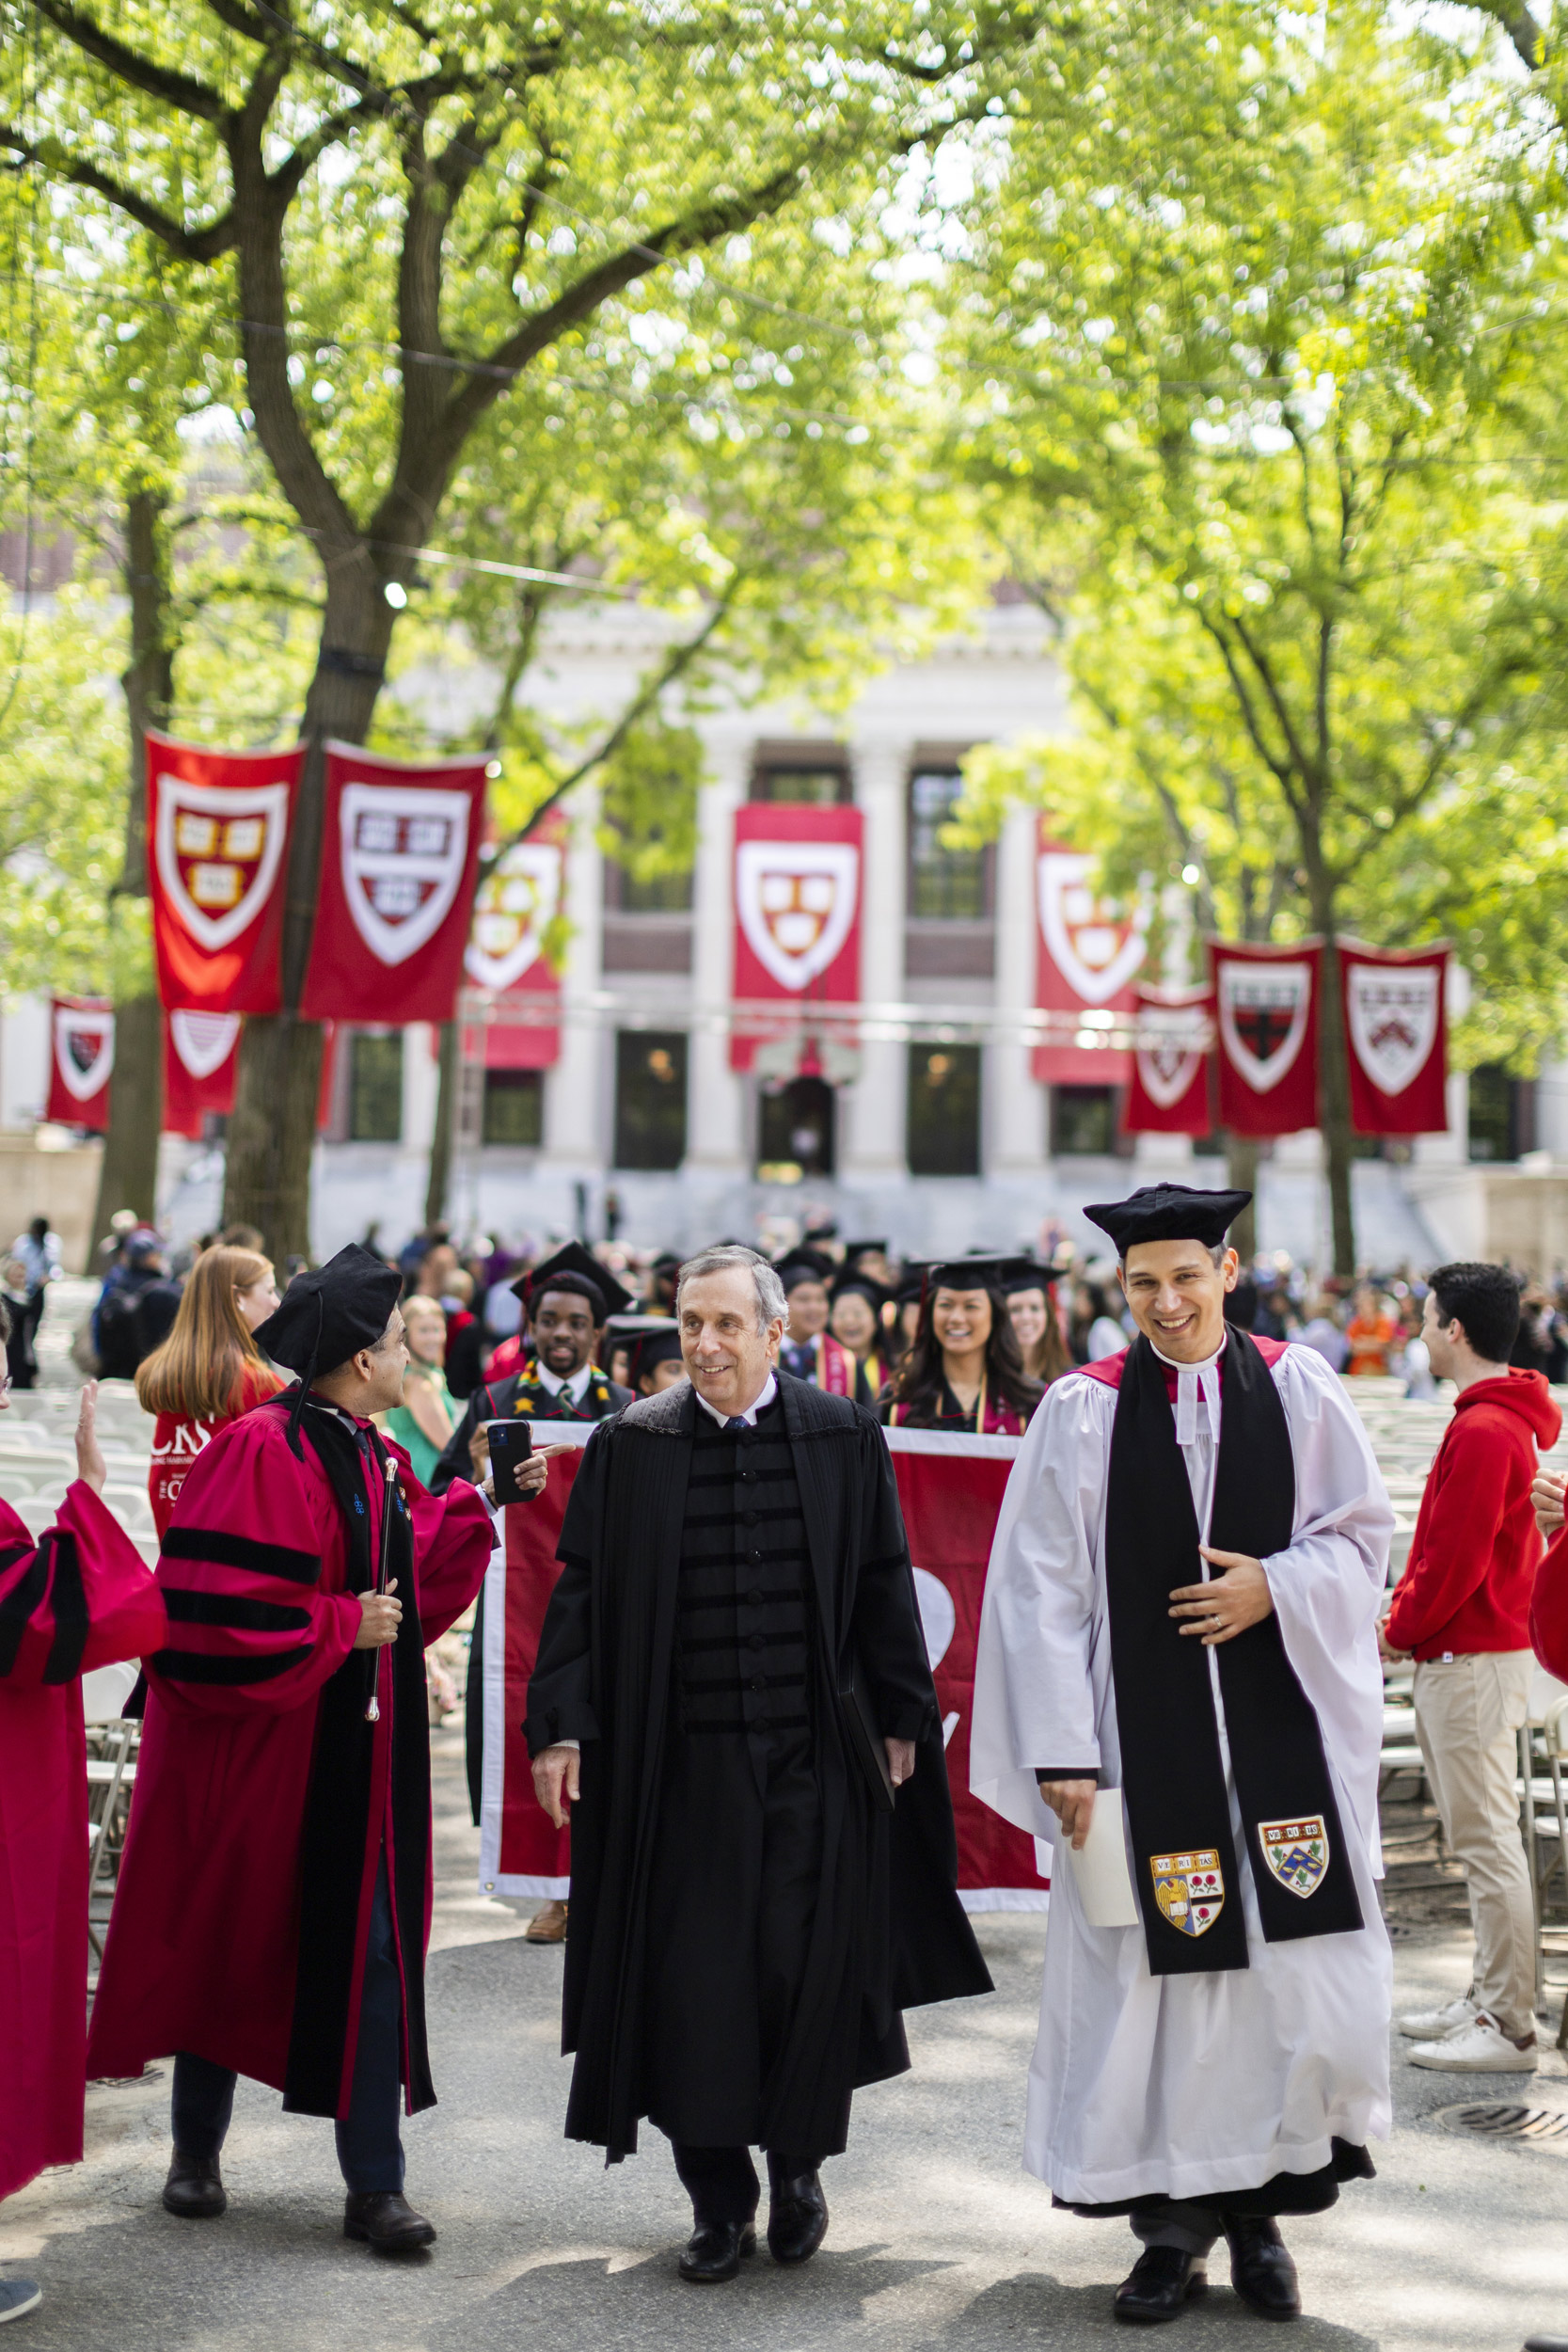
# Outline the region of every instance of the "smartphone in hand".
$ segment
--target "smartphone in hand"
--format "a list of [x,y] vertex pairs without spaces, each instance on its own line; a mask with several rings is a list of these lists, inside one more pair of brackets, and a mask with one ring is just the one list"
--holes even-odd
[[488,1441],[495,1499],[498,1504],[518,1503],[525,1499],[516,1484],[516,1469],[532,1454],[531,1425],[528,1419],[515,1418],[506,1420],[493,1420],[484,1424]]

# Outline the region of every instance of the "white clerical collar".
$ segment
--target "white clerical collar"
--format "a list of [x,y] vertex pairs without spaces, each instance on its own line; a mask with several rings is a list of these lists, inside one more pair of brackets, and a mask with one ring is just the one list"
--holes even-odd
[[1197,1363],[1178,1362],[1164,1356],[1150,1340],[1150,1346],[1161,1363],[1178,1374],[1176,1422],[1177,1442],[1182,1447],[1196,1443],[1196,1406],[1200,1391],[1208,1409],[1210,1430],[1217,1440],[1220,1417],[1220,1364],[1227,1343],[1227,1334],[1211,1357]]
[[777,1392],[777,1379],[771,1369],[763,1388],[752,1405],[738,1415],[730,1415],[713,1405],[692,1384],[698,1404],[721,1426],[733,1419],[737,1419],[753,1427],[760,1412],[771,1404]]
[[551,1394],[558,1395],[564,1391],[574,1406],[580,1404],[594,1375],[593,1362],[586,1363],[566,1380],[549,1371],[542,1362],[536,1365],[536,1375],[540,1384]]

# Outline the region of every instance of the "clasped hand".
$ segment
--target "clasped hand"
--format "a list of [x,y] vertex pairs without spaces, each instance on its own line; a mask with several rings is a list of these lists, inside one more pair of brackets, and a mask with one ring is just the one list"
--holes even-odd
[[361,1610],[361,1622],[353,1645],[356,1649],[372,1649],[391,1645],[397,1640],[403,1611],[401,1602],[396,1599],[397,1582],[395,1579],[389,1581],[384,1594],[367,1590],[357,1596]]
[[1266,1572],[1259,1558],[1201,1545],[1199,1553],[1218,1572],[1209,1581],[1172,1590],[1170,1616],[1182,1620],[1178,1629],[1182,1635],[1197,1634],[1205,1647],[1229,1640],[1272,1613],[1274,1606]]

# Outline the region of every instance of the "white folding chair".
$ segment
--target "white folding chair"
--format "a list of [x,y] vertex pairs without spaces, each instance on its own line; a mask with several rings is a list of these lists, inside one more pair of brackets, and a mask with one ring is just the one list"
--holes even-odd
[[136,1684],[137,1668],[123,1661],[97,1669],[83,1677],[82,1695],[89,1749],[87,1765],[90,1853],[88,1889],[88,1935],[95,1953],[101,1961],[104,1945],[91,1915],[92,1899],[99,1888],[109,1854],[123,1850],[124,1826],[118,1821],[122,1795],[128,1821],[129,1801],[135,1778],[135,1754],[139,1742],[141,1724],[122,1712]]

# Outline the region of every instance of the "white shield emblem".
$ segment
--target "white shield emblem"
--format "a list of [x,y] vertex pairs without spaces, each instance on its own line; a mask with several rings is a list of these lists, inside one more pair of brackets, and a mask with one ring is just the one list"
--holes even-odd
[[285,844],[289,794],[286,783],[234,787],[204,786],[169,773],[159,776],[154,853],[163,891],[194,941],[211,953],[225,947],[256,920],[275,884]]
[[55,1010],[55,1049],[56,1066],[65,1088],[74,1100],[84,1103],[96,1095],[111,1075],[114,1062],[115,1019],[112,1009],[89,1009],[61,1007]]
[[563,858],[560,844],[527,841],[514,845],[495,863],[479,888],[471,937],[464,959],[468,975],[480,988],[501,992],[530,969],[542,951],[544,938],[559,909]]
[[471,798],[468,792],[443,788],[354,782],[344,785],[340,804],[341,867],[345,896],[355,926],[375,957],[387,966],[398,966],[431,939],[451,909],[466,861]]
[[1436,1039],[1441,966],[1380,967],[1356,963],[1347,967],[1349,1019],[1355,1053],[1367,1075],[1380,1090],[1391,1097],[1403,1091],[1426,1065]]
[[1140,1041],[1135,1052],[1139,1077],[1149,1099],[1161,1109],[1170,1109],[1180,1101],[1198,1074],[1209,1044],[1209,1021],[1204,1006],[1174,1007],[1141,1004],[1135,1017]]
[[1279,1083],[1293,1066],[1305,1037],[1310,1007],[1312,968],[1307,961],[1287,961],[1253,963],[1227,960],[1221,963],[1218,977],[1218,1020],[1230,1061],[1256,1092],[1267,1092]]
[[241,1018],[235,1014],[178,1009],[168,1014],[169,1035],[182,1063],[192,1078],[200,1081],[215,1074],[231,1053],[240,1032]]
[[859,850],[851,844],[745,841],[737,846],[736,880],[737,912],[743,933],[760,963],[779,986],[793,993],[803,990],[831,966],[844,945],[853,923],[858,895]]
[[1103,1005],[1128,983],[1144,961],[1151,909],[1141,899],[1129,919],[1116,901],[1098,896],[1088,882],[1097,862],[1088,856],[1058,850],[1043,850],[1037,858],[1038,915],[1042,932],[1056,967],[1081,1000],[1089,1005]]
[[1323,1881],[1330,1860],[1330,1841],[1323,1817],[1301,1817],[1293,1820],[1259,1821],[1258,1831],[1264,1862],[1276,1883],[1303,1899],[1311,1897]]

